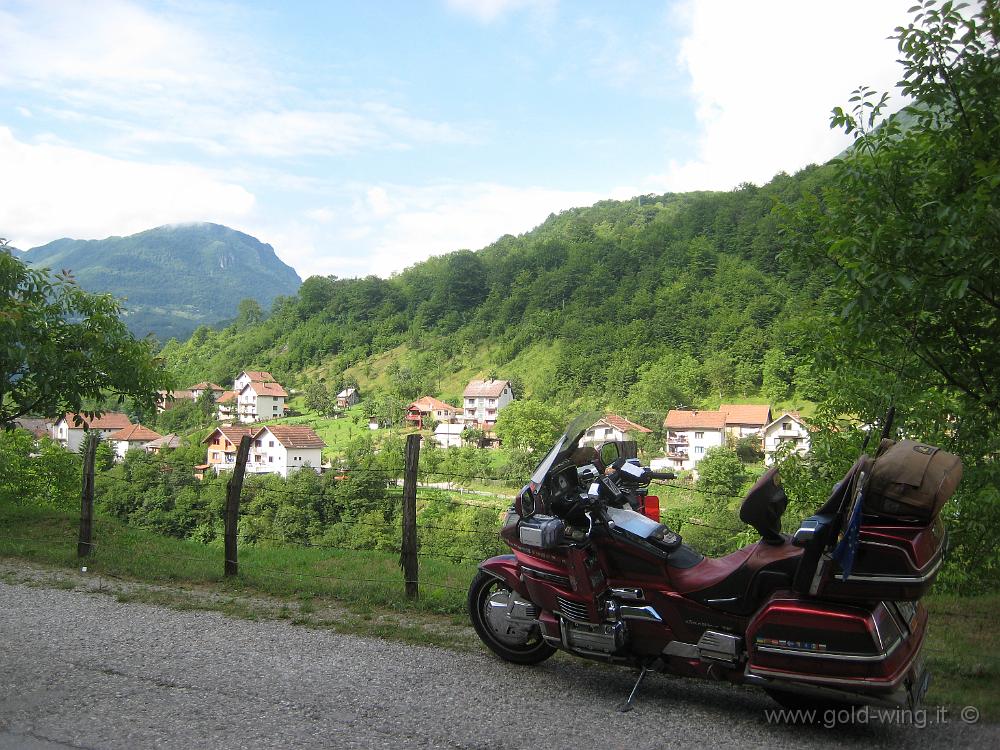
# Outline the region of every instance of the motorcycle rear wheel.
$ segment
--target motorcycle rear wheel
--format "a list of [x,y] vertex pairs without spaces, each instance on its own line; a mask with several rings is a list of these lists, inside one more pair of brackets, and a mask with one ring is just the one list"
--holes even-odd
[[551,656],[557,649],[549,645],[542,637],[537,626],[524,644],[513,643],[503,637],[494,629],[486,615],[486,607],[490,596],[500,591],[511,591],[507,584],[480,570],[471,584],[468,595],[468,607],[471,621],[478,635],[488,648],[505,661],[525,665],[538,664]]

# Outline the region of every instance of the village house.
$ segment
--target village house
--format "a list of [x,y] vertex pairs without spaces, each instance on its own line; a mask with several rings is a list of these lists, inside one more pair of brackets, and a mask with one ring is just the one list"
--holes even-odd
[[123,460],[126,453],[130,450],[143,448],[153,441],[162,437],[160,434],[140,424],[133,424],[108,436],[107,441],[112,445],[117,460]]
[[[79,452],[83,443],[88,430],[97,433],[102,439],[106,439],[113,434],[131,425],[128,416],[122,413],[109,412],[90,420],[84,416],[67,413],[58,419],[52,427],[51,435],[52,439],[60,443],[63,447],[72,452]],[[77,419],[81,420],[77,425]]]
[[408,405],[405,420],[419,429],[423,429],[427,421],[432,420],[439,423],[444,422],[450,422],[457,418],[460,409],[431,396],[424,396]]
[[702,410],[670,410],[664,422],[664,427],[667,432],[666,451],[666,462],[659,461],[654,468],[668,468],[682,470],[693,470],[710,448],[725,445],[726,414],[722,411]]
[[253,436],[247,468],[247,473],[274,473],[286,478],[289,473],[303,469],[310,468],[319,474],[322,469],[322,450],[326,443],[308,426],[272,425],[260,428]]
[[515,399],[509,381],[505,380],[473,380],[469,382],[463,393],[463,406],[462,419],[467,427],[477,427],[491,433],[495,425],[499,411]]
[[749,404],[738,405],[734,404],[722,404],[718,410],[726,414],[725,430],[727,435],[735,439],[739,439],[753,435],[759,435],[763,429],[771,420],[771,411],[770,406]]
[[440,447],[444,448],[461,447],[463,444],[462,433],[465,428],[463,424],[455,423],[442,422],[435,427],[434,434],[434,439]]
[[42,418],[21,417],[14,420],[15,425],[18,429],[22,429],[32,434],[37,439],[44,437],[52,437],[53,423],[49,420]]
[[181,446],[181,442],[180,437],[173,433],[168,434],[149,442],[144,446],[144,450],[148,453],[154,454],[158,454],[167,449],[175,449]]
[[339,392],[336,396],[336,404],[339,409],[346,409],[357,404],[360,399],[357,388],[352,387],[348,387]]
[[769,466],[774,463],[776,453],[781,446],[790,444],[790,450],[802,456],[809,451],[811,442],[810,437],[811,428],[796,411],[785,411],[763,428],[763,444],[765,459],[765,465]]
[[223,387],[213,383],[203,381],[195,385],[191,386],[188,390],[195,401],[202,396],[202,392],[211,391],[215,400],[217,400],[222,396],[225,391]]
[[217,419],[221,422],[226,422],[235,419],[235,411],[238,394],[234,391],[226,390],[220,397],[216,399]]
[[633,440],[636,435],[649,434],[651,430],[618,415],[610,414],[599,420],[587,430],[580,442],[584,444],[598,445],[607,442]]
[[285,400],[289,395],[277,382],[251,381],[244,385],[237,398],[237,410],[239,421],[246,423],[284,417]]
[[236,462],[236,456],[240,442],[243,436],[251,436],[256,432],[253,428],[238,426],[224,425],[217,428],[203,440],[202,444],[207,446],[206,463],[195,469],[211,469],[218,473],[225,470],[232,470]]
[[275,382],[275,378],[267,371],[249,371],[243,370],[234,380],[234,385],[233,389],[236,393],[240,393],[245,386],[252,382]]
[[156,409],[159,414],[165,411],[172,408],[182,402],[187,401],[194,401],[196,398],[189,389],[180,389],[176,390],[161,390],[157,391]]

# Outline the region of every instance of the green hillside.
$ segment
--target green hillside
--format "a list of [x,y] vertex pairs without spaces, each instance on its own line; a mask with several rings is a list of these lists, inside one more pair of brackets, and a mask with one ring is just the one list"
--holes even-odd
[[281,299],[268,319],[256,325],[234,325],[220,332],[201,328],[187,343],[171,342],[163,351],[183,383],[207,378],[224,383],[243,366],[265,367],[292,387],[314,380],[354,379],[367,391],[373,388],[409,398],[425,392],[456,397],[471,376],[513,377],[524,394],[566,405],[583,398],[654,420],[671,407],[738,397],[792,398],[798,386],[796,368],[802,314],[814,303],[825,283],[822,274],[791,271],[779,259],[784,242],[775,208],[818,188],[824,179],[823,168],[810,168],[794,176],[780,175],[763,188],[747,185],[733,192],[670,194],[599,203],[554,215],[534,230],[518,237],[506,235],[476,253],[465,250],[429,259],[389,279],[307,278],[296,296]]
[[84,290],[107,293],[126,298],[127,324],[140,337],[152,332],[161,342],[173,337],[185,339],[201,324],[216,324],[235,318],[240,300],[251,297],[266,309],[278,295],[295,293],[301,281],[294,270],[277,258],[272,247],[248,235],[217,224],[201,223],[163,226],[125,237],[111,237],[101,240],[61,239],[27,251],[18,256],[32,265],[49,268],[56,272],[69,269]]

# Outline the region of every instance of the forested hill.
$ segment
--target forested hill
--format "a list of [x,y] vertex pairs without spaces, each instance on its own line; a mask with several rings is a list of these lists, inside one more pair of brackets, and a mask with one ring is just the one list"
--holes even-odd
[[161,342],[173,337],[186,338],[201,324],[216,324],[236,318],[239,301],[250,297],[266,309],[278,294],[294,294],[301,282],[295,271],[276,256],[272,247],[246,234],[217,224],[198,223],[163,226],[125,237],[111,237],[101,240],[61,239],[26,251],[18,257],[35,266],[47,267],[55,271],[70,270],[84,290],[109,293],[126,299],[126,323],[140,337],[152,332]]
[[348,378],[407,399],[425,392],[456,397],[470,375],[512,377],[528,395],[566,404],[580,398],[636,414],[742,395],[789,398],[803,374],[795,371],[801,317],[826,283],[820,274],[787,271],[779,256],[784,242],[775,205],[796,203],[824,180],[825,169],[812,167],[794,176],[780,175],[765,187],[745,186],[732,192],[671,194],[604,202],[554,215],[534,230],[518,237],[506,235],[478,252],[460,251],[429,259],[389,279],[307,278],[296,296],[279,299],[269,319],[259,324],[234,325],[222,331],[199,329],[187,343],[170,342],[164,352],[182,382],[210,379],[225,383],[242,367],[264,367],[293,386],[317,379]]

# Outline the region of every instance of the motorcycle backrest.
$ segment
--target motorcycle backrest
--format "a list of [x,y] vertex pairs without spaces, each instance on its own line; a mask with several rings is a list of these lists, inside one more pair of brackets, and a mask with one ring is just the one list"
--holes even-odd
[[781,485],[778,467],[775,466],[765,472],[749,491],[741,505],[739,515],[740,519],[754,528],[768,544],[781,545],[786,541],[781,532],[781,519],[788,502],[788,498]]

